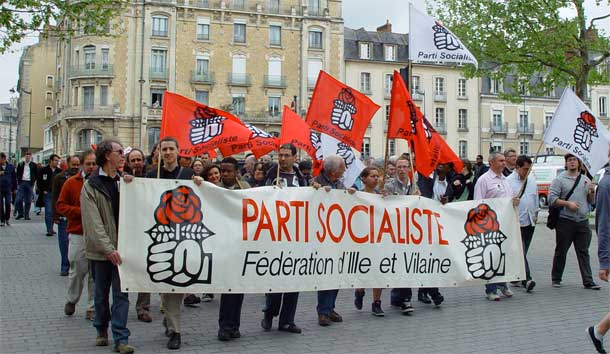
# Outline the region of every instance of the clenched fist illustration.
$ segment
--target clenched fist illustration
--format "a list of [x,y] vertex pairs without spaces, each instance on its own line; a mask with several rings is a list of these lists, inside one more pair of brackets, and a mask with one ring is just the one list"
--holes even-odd
[[504,275],[505,267],[505,254],[502,249],[502,244],[507,237],[500,231],[496,213],[486,204],[481,204],[470,210],[464,227],[467,235],[461,242],[465,245],[467,249],[465,254],[468,270],[473,278],[489,280],[496,276]]
[[351,130],[354,122],[352,117],[357,111],[355,105],[355,99],[350,89],[345,88],[341,90],[339,94],[338,99],[334,100],[334,106],[332,111],[331,120],[332,124],[333,124],[344,130]]
[[598,136],[595,119],[588,111],[583,111],[577,121],[577,125],[574,131],[574,141],[579,144],[582,148],[589,153],[593,142],[593,138]]
[[343,158],[345,163],[346,169],[350,169],[349,168],[354,161],[355,159],[355,155],[352,150],[348,145],[343,143],[339,143],[337,146],[338,148],[336,154],[342,158]]
[[194,114],[195,118],[190,123],[192,127],[190,130],[190,140],[193,145],[204,143],[208,142],[218,135],[222,134],[225,118],[221,116],[213,109],[208,107],[204,108],[198,107]]
[[461,49],[462,47],[458,39],[445,28],[444,26],[437,22],[432,28],[435,31],[434,36],[434,41],[435,45],[438,49],[442,49],[451,50],[451,51]]
[[147,232],[150,236],[153,242],[148,249],[147,270],[152,281],[165,283],[175,286],[187,286],[197,283],[209,284],[211,280],[212,254],[204,252],[203,241],[215,234],[202,223],[201,201],[191,188],[186,186],[181,186],[173,190],[167,191],[161,196],[161,201],[155,211],[155,219],[157,223]]

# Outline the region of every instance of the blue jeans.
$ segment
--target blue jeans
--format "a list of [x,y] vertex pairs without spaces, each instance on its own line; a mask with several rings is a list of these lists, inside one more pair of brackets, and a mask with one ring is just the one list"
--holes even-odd
[[60,272],[69,272],[68,247],[68,242],[67,223],[67,219],[62,217],[58,225],[58,238],[59,248],[61,259],[61,265]]
[[44,217],[47,233],[51,234],[52,233],[54,232],[53,227],[54,223],[53,222],[53,210],[51,196],[51,192],[46,192],[48,193],[43,196],[44,208]]
[[274,317],[279,315],[279,326],[294,324],[294,319],[297,307],[299,292],[291,292],[289,293],[274,293],[266,294],[265,308],[263,310],[266,314]]
[[0,194],[0,222],[4,222],[9,220],[10,219],[12,191],[8,190],[4,191],[4,189]]
[[495,293],[497,292],[497,289],[501,288],[505,288],[507,287],[507,283],[503,282],[505,283],[494,283],[486,284],[485,286],[485,290],[486,294]]
[[23,181],[19,184],[16,199],[16,209],[19,217],[28,217],[29,219],[29,214],[32,200],[33,192],[33,185],[27,181]]
[[317,294],[318,302],[317,307],[317,311],[319,315],[324,315],[328,316],[332,312],[334,311],[336,299],[338,294],[339,289],[334,289],[332,290],[328,290],[318,291]]
[[[118,268],[109,261],[97,261],[91,260],[91,265],[94,281],[94,296],[95,318],[93,324],[99,333],[107,333],[109,321],[112,329],[113,340],[115,345],[123,344],[127,344],[130,332],[126,326],[129,308],[129,302],[127,293],[121,292]],[[112,286],[112,308],[110,308],[109,301],[109,293]]]

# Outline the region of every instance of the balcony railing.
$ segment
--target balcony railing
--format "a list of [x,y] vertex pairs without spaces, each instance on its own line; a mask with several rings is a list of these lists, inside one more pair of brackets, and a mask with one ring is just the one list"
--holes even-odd
[[440,123],[441,124],[435,123],[434,129],[440,134],[445,135],[447,134],[447,128],[446,124]]
[[86,77],[114,77],[113,69],[113,65],[107,64],[97,65],[93,64],[93,65],[71,67],[69,74],[69,78]]
[[265,75],[264,78],[264,85],[265,87],[276,88],[286,88],[287,84],[286,77],[282,75],[283,76],[275,75]]
[[424,95],[423,94],[414,92],[413,94],[412,92],[412,96],[413,100],[420,101],[422,101],[424,99]]
[[92,117],[97,118],[109,118],[113,116],[114,110],[112,106],[86,105],[81,106],[75,106],[67,107],[62,110],[62,114],[64,118],[88,118]]
[[468,132],[469,130],[468,126],[458,126],[458,132]]
[[166,81],[168,78],[168,71],[167,69],[161,70],[158,68],[150,68],[149,75],[149,79],[152,80],[159,80]]
[[518,133],[521,134],[534,134],[535,130],[534,129],[534,124],[532,123],[528,125],[524,125],[518,124],[517,129]]
[[238,115],[240,119],[245,122],[252,123],[266,123],[268,124],[273,123],[277,123],[277,124],[281,123],[281,112],[278,112],[278,114],[274,115],[268,112],[262,111],[263,112],[243,113]]
[[233,73],[229,73],[228,78],[228,80],[227,84],[233,86],[251,86],[251,79],[249,74]]
[[207,0],[190,0],[190,4],[195,7],[202,8],[209,8],[209,1]]
[[370,87],[361,87],[360,90],[360,92],[366,95],[372,95],[372,91]]
[[194,71],[192,72],[191,73],[191,83],[195,83],[208,84],[210,85],[215,83],[214,77],[214,73],[212,72],[198,73]]
[[506,122],[502,124],[493,125],[492,123],[491,129],[492,133],[497,133],[506,134],[508,131],[508,123]]
[[447,94],[445,93],[436,93],[434,96],[434,101],[439,102],[446,102],[447,100]]
[[152,30],[152,36],[157,37],[168,37],[168,31],[166,30]]

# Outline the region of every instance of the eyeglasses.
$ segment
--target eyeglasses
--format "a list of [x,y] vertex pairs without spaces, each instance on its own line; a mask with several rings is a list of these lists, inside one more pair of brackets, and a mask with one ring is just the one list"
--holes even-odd
[[120,150],[112,150],[112,152],[116,152],[120,154],[118,155],[124,155],[124,150],[122,149],[118,149]]

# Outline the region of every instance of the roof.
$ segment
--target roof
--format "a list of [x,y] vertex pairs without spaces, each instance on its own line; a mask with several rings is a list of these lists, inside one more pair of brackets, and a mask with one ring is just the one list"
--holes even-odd
[[363,28],[355,29],[344,27],[344,53],[345,59],[364,60],[368,59],[361,59],[359,53],[359,43],[372,43],[372,52],[370,61],[386,61],[384,57],[384,51],[383,46],[387,44],[397,46],[396,56],[396,60],[387,62],[408,62],[408,34],[404,34],[387,32],[368,31]]

